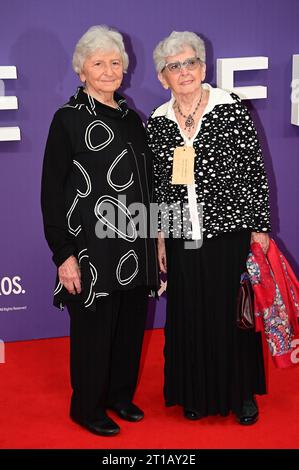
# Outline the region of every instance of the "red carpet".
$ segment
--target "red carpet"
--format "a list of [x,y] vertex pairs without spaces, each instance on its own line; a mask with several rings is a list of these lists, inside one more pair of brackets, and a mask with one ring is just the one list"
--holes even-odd
[[134,448],[155,449],[168,448],[172,449],[259,448],[299,448],[299,367],[288,370],[276,370],[269,359],[269,395],[259,398],[260,419],[256,425],[246,428],[237,424],[233,416],[225,418],[213,417],[194,422],[183,419],[180,407],[165,408],[162,395],[163,367],[163,330],[153,330],[146,332],[140,381],[135,400],[145,411],[146,417],[141,423],[128,423],[115,418],[121,425],[121,434],[112,438],[94,436],[70,421],[68,417],[68,408],[70,393],[68,369],[68,338],[64,338],[12,343],[6,344],[6,364],[0,364],[0,448],[15,449],[91,448]]

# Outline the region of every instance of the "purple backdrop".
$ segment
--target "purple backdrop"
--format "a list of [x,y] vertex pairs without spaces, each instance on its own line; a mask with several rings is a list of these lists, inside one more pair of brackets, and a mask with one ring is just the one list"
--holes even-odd
[[[268,99],[247,102],[253,114],[261,135],[272,192],[271,196],[275,238],[299,274],[299,225],[298,208],[299,184],[299,127],[290,124],[290,93],[292,54],[299,54],[299,0],[272,1],[254,0],[248,3],[240,0],[214,0],[210,2],[195,0],[174,1],[106,0],[54,0],[50,2],[34,0],[11,0],[0,5],[0,65],[16,65],[19,79],[5,81],[7,95],[17,95],[20,109],[13,111],[0,111],[0,126],[20,126],[22,138],[21,142],[0,142],[1,263],[0,268],[0,338],[6,341],[11,340],[60,336],[68,334],[68,316],[51,306],[55,272],[43,234],[39,201],[41,168],[45,141],[53,113],[73,93],[79,81],[71,69],[71,58],[75,43],[90,25],[104,23],[117,28],[124,34],[130,58],[130,70],[124,82],[123,91],[144,119],[151,110],[169,97],[157,81],[152,62],[152,51],[157,42],[174,30],[193,30],[206,39],[208,72],[207,81],[215,85],[216,58],[265,55],[269,57],[269,70],[236,73],[237,85],[262,84],[268,86]],[[164,321],[165,298],[157,306],[151,305],[148,326],[162,326]]]

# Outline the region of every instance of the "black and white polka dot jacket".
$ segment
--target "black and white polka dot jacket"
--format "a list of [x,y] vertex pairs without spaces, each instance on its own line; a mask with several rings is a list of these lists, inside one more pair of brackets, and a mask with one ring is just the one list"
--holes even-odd
[[[270,221],[269,194],[267,177],[265,171],[262,153],[254,124],[246,107],[238,96],[208,85],[210,92],[210,100],[214,100],[213,104],[208,105],[202,120],[200,129],[194,140],[193,145],[196,154],[194,167],[197,204],[202,204],[203,210],[203,225],[202,229],[204,238],[210,238],[221,233],[249,229],[256,232],[267,232],[271,230]],[[188,196],[187,185],[171,185],[173,153],[176,146],[184,146],[184,140],[177,123],[173,120],[168,118],[164,110],[172,106],[173,99],[152,112],[147,125],[148,143],[154,155],[154,201],[159,204],[178,204],[182,205],[188,203]],[[170,229],[170,236],[182,238],[188,238],[182,232],[178,233],[176,223]]]

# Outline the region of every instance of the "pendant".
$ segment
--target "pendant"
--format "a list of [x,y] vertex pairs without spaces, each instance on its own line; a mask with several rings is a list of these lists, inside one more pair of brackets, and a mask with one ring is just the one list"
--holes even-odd
[[186,120],[185,123],[185,127],[187,128],[194,127],[194,123],[195,125],[193,117],[190,115],[189,115]]

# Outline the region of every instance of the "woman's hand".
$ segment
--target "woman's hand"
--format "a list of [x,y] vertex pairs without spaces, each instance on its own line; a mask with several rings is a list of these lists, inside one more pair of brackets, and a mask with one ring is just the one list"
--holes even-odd
[[165,242],[163,234],[160,232],[159,231],[157,242],[158,260],[160,272],[165,273],[167,273],[167,266],[166,253]]
[[75,295],[81,293],[81,275],[80,268],[77,261],[76,257],[72,255],[58,268],[58,272],[59,280],[67,290],[71,294]]
[[270,238],[268,234],[266,233],[262,233],[252,232],[251,235],[251,243],[254,242],[256,242],[260,244],[265,255],[267,253],[269,246]]

